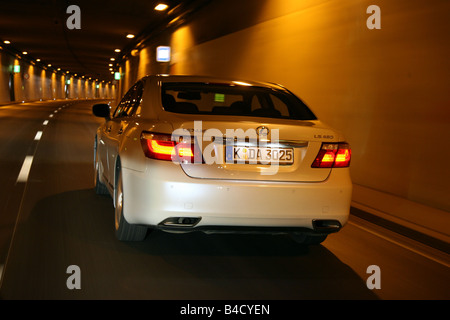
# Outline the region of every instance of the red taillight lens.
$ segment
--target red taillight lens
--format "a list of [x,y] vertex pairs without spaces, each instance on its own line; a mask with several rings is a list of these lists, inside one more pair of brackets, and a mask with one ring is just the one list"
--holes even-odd
[[199,160],[201,164],[201,155],[193,140],[187,141],[180,137],[176,138],[169,134],[163,134],[147,132],[143,131],[141,135],[141,144],[145,155],[149,158],[161,160],[171,161],[179,163],[193,163]]
[[350,147],[348,143],[323,143],[321,148],[319,152],[312,165],[313,168],[326,168],[349,167],[351,158],[351,151]]
[[350,144],[342,143],[339,146],[338,151],[337,151],[335,160],[334,167],[349,167],[351,158],[351,149],[349,145]]

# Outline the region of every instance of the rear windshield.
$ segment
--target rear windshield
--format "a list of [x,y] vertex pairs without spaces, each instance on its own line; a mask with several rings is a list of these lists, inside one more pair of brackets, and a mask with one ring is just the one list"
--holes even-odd
[[277,118],[301,120],[316,120],[315,116],[309,108],[298,98],[294,95],[286,91],[262,87],[218,84],[195,83],[165,83],[162,87],[162,99],[164,110],[175,113],[192,114],[224,115],[243,116]]

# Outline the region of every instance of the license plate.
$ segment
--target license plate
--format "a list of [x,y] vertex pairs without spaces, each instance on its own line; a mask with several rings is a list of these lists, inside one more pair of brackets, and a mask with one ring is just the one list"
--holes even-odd
[[257,164],[275,164],[286,165],[293,164],[294,160],[294,152],[293,148],[267,148],[253,147],[231,146],[226,146],[226,162],[229,163]]

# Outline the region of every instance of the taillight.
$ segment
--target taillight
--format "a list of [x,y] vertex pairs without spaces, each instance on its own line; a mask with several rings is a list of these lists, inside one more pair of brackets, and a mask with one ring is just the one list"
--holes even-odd
[[351,158],[351,151],[350,147],[348,143],[323,143],[321,148],[312,165],[312,168],[336,168],[349,167]]
[[153,133],[144,131],[141,135],[141,143],[144,153],[148,158],[162,160],[171,161],[179,163],[202,163],[202,157],[199,148],[196,146],[194,138],[187,139],[181,136],[173,136],[169,134]]

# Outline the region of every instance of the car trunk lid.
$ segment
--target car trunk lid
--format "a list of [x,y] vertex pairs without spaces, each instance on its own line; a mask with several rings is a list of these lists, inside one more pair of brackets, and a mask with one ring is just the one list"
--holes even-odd
[[312,168],[311,166],[319,152],[323,142],[338,142],[339,134],[319,121],[308,121],[269,119],[264,120],[252,118],[247,121],[239,120],[232,116],[224,116],[210,117],[206,120],[199,120],[200,116],[194,116],[196,120],[187,120],[193,116],[184,115],[181,120],[173,122],[175,134],[188,132],[195,137],[195,142],[202,152],[203,158],[203,163],[182,163],[181,166],[185,173],[192,178],[234,180],[304,182],[317,182],[324,181],[329,175],[331,168]]

